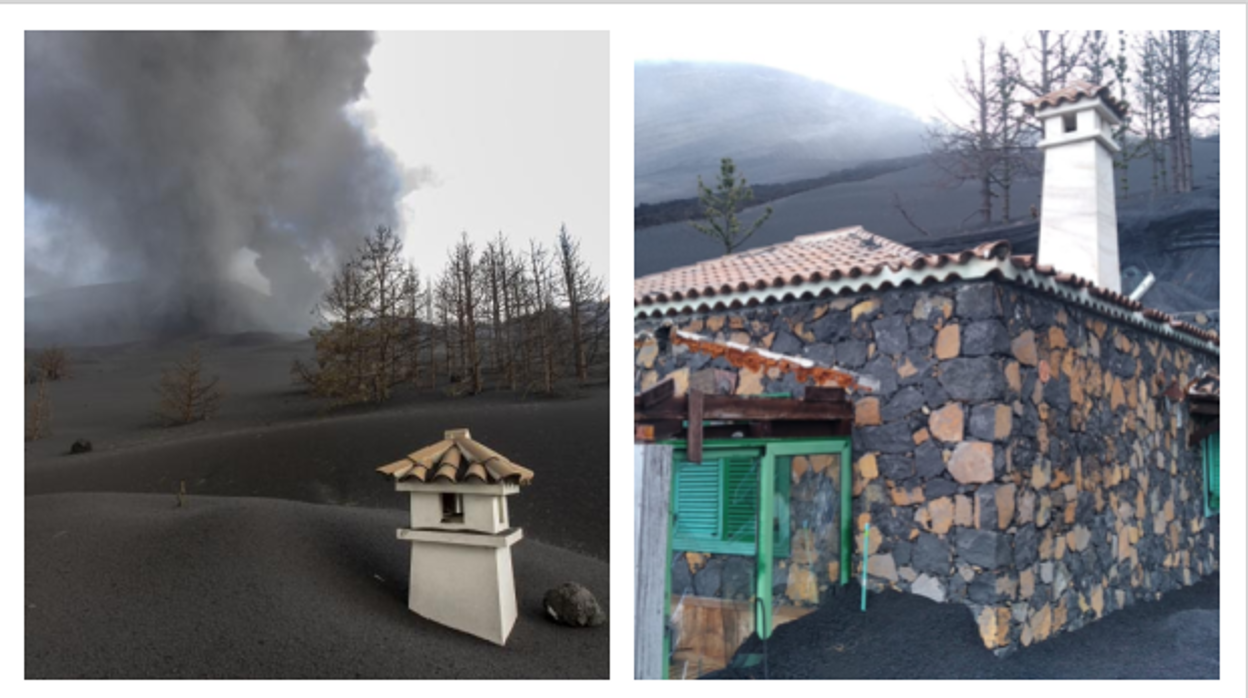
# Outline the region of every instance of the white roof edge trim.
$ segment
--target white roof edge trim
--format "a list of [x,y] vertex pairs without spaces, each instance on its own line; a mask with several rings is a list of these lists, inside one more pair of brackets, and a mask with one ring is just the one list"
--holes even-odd
[[744,305],[752,301],[758,304],[785,302],[795,300],[808,293],[818,296],[826,290],[835,294],[843,291],[866,292],[879,290],[883,284],[920,286],[926,278],[944,282],[955,278],[967,281],[983,279],[993,272],[999,273],[1008,281],[1045,290],[1060,298],[1094,310],[1101,314],[1147,330],[1201,350],[1220,355],[1219,347],[1215,344],[1178,331],[1166,324],[1147,319],[1141,311],[1133,311],[1092,296],[1086,288],[1074,288],[1057,282],[1054,277],[1039,274],[1034,270],[1015,267],[1009,260],[973,258],[961,264],[915,269],[904,267],[898,270],[885,266],[881,272],[870,276],[809,282],[797,285],[756,289],[695,299],[634,306],[634,320],[662,318],[668,314],[693,314],[699,305],[717,306],[739,301]]

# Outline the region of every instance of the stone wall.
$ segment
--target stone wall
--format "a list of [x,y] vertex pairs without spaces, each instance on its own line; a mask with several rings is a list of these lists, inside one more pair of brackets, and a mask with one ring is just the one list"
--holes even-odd
[[[1204,518],[1199,451],[1185,445],[1191,422],[1185,407],[1161,394],[1176,380],[1181,384],[1218,364],[1216,356],[1042,293],[1001,281],[959,282],[816,301],[795,302],[677,319],[679,328],[857,371],[881,382],[877,393],[855,396],[854,477],[855,566],[861,568],[861,527],[871,522],[869,582],[971,607],[986,645],[1001,652],[1077,628],[1121,608],[1193,582],[1217,568],[1217,518]],[[674,346],[662,351],[650,340],[636,346],[636,391],[671,375],[682,392],[692,381],[742,394],[788,392],[801,397],[806,387],[774,368],[751,371]],[[818,593],[827,593],[836,581],[832,570],[785,560],[787,596],[795,576],[815,575]],[[637,330],[655,329],[660,321],[638,321]],[[818,564],[838,559],[821,551]]]

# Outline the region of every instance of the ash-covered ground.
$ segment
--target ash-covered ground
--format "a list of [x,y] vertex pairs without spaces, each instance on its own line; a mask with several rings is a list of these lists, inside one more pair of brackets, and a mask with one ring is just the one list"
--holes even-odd
[[746,669],[729,668],[706,677],[724,679],[1098,679],[1219,679],[1219,574],[1214,574],[1189,587],[1164,595],[1160,600],[1138,603],[1073,632],[1064,632],[999,659],[983,646],[972,613],[963,605],[938,603],[919,596],[893,591],[869,594],[867,612],[860,611],[861,588],[850,584],[814,613],[779,627],[765,644],[752,637],[737,653],[765,655],[767,661]]
[[[401,392],[386,406],[331,410],[290,383],[291,360],[311,356],[311,343],[298,335],[247,334],[69,349],[73,377],[50,383],[53,435],[27,445],[25,467],[26,677],[72,677],[607,678],[609,628],[569,629],[546,620],[540,601],[545,591],[564,581],[579,581],[596,594],[608,614],[609,499],[607,440],[608,388],[605,378],[555,399],[492,391],[473,397],[447,397],[444,389]],[[536,473],[534,483],[509,500],[512,520],[526,535],[513,551],[521,616],[507,646],[502,648],[418,618],[406,608],[408,546],[395,539],[409,503],[374,469],[441,438],[443,430],[458,427]],[[216,418],[184,427],[164,428],[153,414],[157,399],[152,390],[163,367],[184,355],[193,341],[201,347],[209,373],[219,374],[226,397]],[[92,440],[94,452],[70,456],[69,447],[79,437]],[[178,509],[175,493],[185,481],[188,506]]]

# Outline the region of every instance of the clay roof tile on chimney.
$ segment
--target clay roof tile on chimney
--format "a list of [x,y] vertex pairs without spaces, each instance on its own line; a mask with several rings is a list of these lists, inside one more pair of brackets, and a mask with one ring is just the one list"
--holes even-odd
[[376,472],[399,481],[412,480],[419,482],[447,481],[460,483],[472,481],[489,483],[510,482],[526,485],[531,483],[534,473],[472,439],[467,428],[446,431],[443,440],[420,449],[398,461],[376,468]]

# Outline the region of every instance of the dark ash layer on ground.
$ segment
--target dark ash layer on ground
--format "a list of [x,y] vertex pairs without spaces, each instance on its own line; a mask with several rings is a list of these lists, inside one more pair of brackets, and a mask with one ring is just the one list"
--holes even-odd
[[[291,361],[309,358],[310,343],[254,333],[200,339],[210,373],[219,374],[226,394],[220,413],[211,420],[177,428],[162,428],[151,415],[157,401],[152,391],[162,368],[186,353],[194,341],[155,341],[103,347],[69,349],[73,377],[50,384],[53,417],[51,437],[26,445],[25,494],[32,495],[69,491],[160,493],[172,495],[184,480],[191,495],[248,496],[407,510],[409,500],[373,469],[440,439],[447,428],[469,428],[476,439],[536,473],[534,484],[509,500],[512,519],[530,538],[605,560],[609,559],[608,385],[598,384],[577,390],[576,395],[554,399],[491,391],[472,397],[445,397],[445,386],[420,392],[404,389],[389,404],[325,411],[329,403],[311,398],[289,383]],[[70,444],[81,437],[93,441],[94,453],[69,457]]]
[[409,548],[393,536],[407,522],[404,513],[394,510],[348,508],[255,498],[189,497],[187,508],[177,508],[173,495],[67,494],[28,496],[25,501],[25,678],[607,678],[609,671],[609,626],[571,630],[548,621],[542,609],[542,593],[562,582],[575,579],[593,591],[609,614],[608,565],[601,561],[527,539],[513,549],[520,617],[505,649],[419,618],[406,608]]
[[[766,669],[762,664],[746,669],[726,669],[707,678],[902,679],[1219,679],[1219,575],[1215,573],[1193,585],[1164,595],[1159,601],[1137,603],[1073,633],[1063,633],[999,659],[981,643],[974,619],[964,606],[937,603],[918,596],[891,591],[868,595],[868,612],[860,612],[860,586],[845,586],[815,613],[777,628],[766,646]],[[738,654],[763,654],[763,645],[754,637],[739,649]]]

